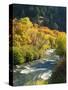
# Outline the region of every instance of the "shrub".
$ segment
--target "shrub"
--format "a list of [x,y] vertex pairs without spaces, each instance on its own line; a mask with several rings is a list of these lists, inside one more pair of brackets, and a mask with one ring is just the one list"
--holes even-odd
[[25,58],[25,62],[27,62],[32,61],[34,56],[33,53],[33,47],[30,45],[23,45],[22,49],[22,53],[23,53]]
[[24,62],[24,56],[22,54],[21,50],[17,47],[13,47],[10,52],[12,51],[13,55],[13,61],[14,65],[21,64],[25,63]]
[[39,52],[39,58],[43,58],[45,55],[45,50],[44,49],[40,49]]
[[33,47],[33,59],[36,60],[39,58],[39,50],[35,47]]
[[28,50],[26,53],[25,60],[26,58],[26,62],[32,61],[33,59],[33,55],[32,51]]
[[56,41],[56,54],[60,55],[61,56],[66,55],[66,34],[62,32],[63,33],[59,33]]
[[23,53],[25,58],[25,62],[27,62],[38,59],[39,57],[38,49],[34,46],[32,45],[23,45],[22,49],[22,53]]

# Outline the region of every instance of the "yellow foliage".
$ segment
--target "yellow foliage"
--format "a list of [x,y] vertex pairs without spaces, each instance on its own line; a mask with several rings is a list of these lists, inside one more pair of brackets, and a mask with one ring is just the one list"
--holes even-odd
[[57,54],[62,55],[66,55],[66,36],[65,32],[59,32],[56,40],[56,50]]
[[[47,49],[50,48],[55,48],[56,44],[57,37],[59,40],[63,40],[65,44],[67,42],[62,39],[64,39],[63,35],[64,36],[67,34],[63,32],[59,32],[58,30],[52,30],[47,27],[41,26],[39,26],[39,25],[35,23],[35,24],[32,23],[28,17],[25,17],[18,20],[16,19],[13,20],[13,29],[10,29],[11,33],[12,31],[13,37],[13,46],[23,47],[25,45],[31,45],[35,47],[40,51],[41,49],[42,52]],[[12,36],[10,33],[10,43],[11,41]]]

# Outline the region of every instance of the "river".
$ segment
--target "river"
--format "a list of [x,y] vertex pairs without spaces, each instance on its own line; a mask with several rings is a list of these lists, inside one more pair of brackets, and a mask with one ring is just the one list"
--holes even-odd
[[14,68],[13,73],[13,82],[14,86],[29,85],[35,85],[36,83],[35,82],[39,80],[41,81],[41,80],[45,82],[46,81],[50,78],[53,70],[59,59],[59,56],[55,55],[54,51],[56,50],[52,49],[49,49],[51,50],[47,50],[46,53],[46,58],[44,58],[30,62],[19,66],[20,65],[16,65],[16,68]]

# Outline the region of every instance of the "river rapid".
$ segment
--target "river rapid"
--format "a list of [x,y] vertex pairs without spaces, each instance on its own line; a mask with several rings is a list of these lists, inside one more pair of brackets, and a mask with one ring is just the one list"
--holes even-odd
[[46,53],[45,51],[46,57],[41,59],[30,62],[22,65],[16,65],[16,66],[13,71],[13,82],[14,86],[29,85],[36,85],[36,83],[35,82],[39,80],[41,81],[41,80],[45,82],[46,81],[51,77],[53,70],[55,66],[59,60],[59,56],[54,53],[55,50],[53,49],[49,49],[51,50],[47,50]]

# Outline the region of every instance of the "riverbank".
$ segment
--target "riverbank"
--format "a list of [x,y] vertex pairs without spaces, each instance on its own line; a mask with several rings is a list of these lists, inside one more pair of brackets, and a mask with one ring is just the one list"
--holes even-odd
[[23,85],[30,85],[43,84],[47,84],[48,83],[47,80],[51,77],[52,73],[53,70],[58,61],[58,56],[53,54],[49,52],[51,54],[47,56],[49,56],[49,57],[37,60],[27,63],[20,65],[16,65],[16,69],[15,67],[13,75],[14,76],[13,79],[14,81],[13,80],[14,86]]

